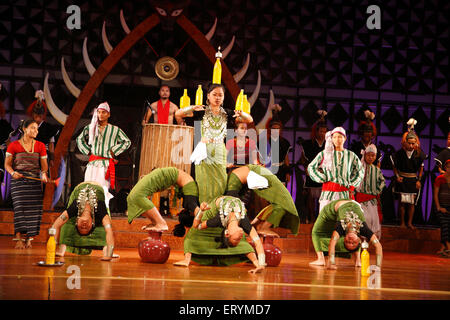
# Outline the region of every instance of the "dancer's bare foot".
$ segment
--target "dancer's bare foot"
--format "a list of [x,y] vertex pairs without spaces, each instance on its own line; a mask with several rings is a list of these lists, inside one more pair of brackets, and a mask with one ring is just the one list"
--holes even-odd
[[316,260],[312,262],[309,263],[309,265],[316,266],[325,266],[325,261],[320,259],[319,259],[317,260]]
[[190,263],[190,261],[186,261],[186,259],[172,263],[176,266],[188,267]]
[[406,226],[403,222],[400,226],[400,228],[404,229],[405,227],[406,229]]
[[19,239],[16,244],[15,247],[15,249],[25,249],[25,245],[23,241],[20,239]]
[[152,228],[150,227],[154,226],[154,223],[149,223],[149,224],[142,226],[141,230],[148,230],[148,228]]
[[149,226],[144,229],[146,231],[150,231],[163,232],[168,230],[168,228],[167,224],[165,225],[161,224],[157,224],[153,226]]
[[409,224],[407,227],[412,230],[416,230],[416,226],[415,228],[412,224]]
[[31,242],[33,239],[34,238],[29,238],[26,240],[25,247],[26,248],[32,248],[32,246]]

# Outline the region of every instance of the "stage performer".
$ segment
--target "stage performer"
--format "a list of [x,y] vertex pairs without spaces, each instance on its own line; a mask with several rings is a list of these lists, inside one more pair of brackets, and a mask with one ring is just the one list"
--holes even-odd
[[[235,121],[235,132],[236,136],[232,139],[228,140],[226,144],[227,154],[227,167],[230,171],[233,168],[239,167],[248,164],[259,164],[258,156],[258,152],[255,140],[247,136],[249,124],[239,121]],[[254,130],[253,125],[250,129]],[[256,133],[255,136],[256,139]]]
[[376,252],[376,265],[381,268],[382,258],[382,247],[377,237],[370,229],[365,221],[364,214],[360,206],[356,201],[350,200],[334,200],[328,204],[321,210],[312,230],[312,241],[318,258],[309,265],[321,266],[325,266],[324,252],[328,252],[329,257],[327,266],[332,269],[336,269],[335,260],[335,256],[338,255],[347,258],[349,253],[353,253],[355,260],[355,267],[361,267],[359,250],[361,242],[361,237],[364,237],[375,246]]
[[441,168],[446,171],[445,173],[437,177],[434,183],[433,191],[433,197],[440,223],[441,229],[441,249],[436,253],[442,255],[445,257],[450,257],[450,190],[450,159],[448,159]]
[[385,185],[385,179],[380,169],[376,166],[374,164],[377,154],[377,147],[371,143],[363,152],[362,164],[365,172],[364,178],[360,185],[356,189],[356,201],[360,203],[368,226],[376,235],[378,239],[381,239],[381,205],[379,197]]
[[[146,113],[142,122],[142,125],[148,124],[151,119],[152,114],[153,116],[153,122],[160,124],[174,124],[174,120],[176,111],[179,110],[178,106],[169,100],[170,94],[170,87],[167,85],[162,85],[159,90],[158,95],[159,93],[160,99],[152,103],[147,107]],[[177,121],[178,124],[181,124],[182,122]]]
[[281,181],[270,171],[266,168],[256,165],[248,165],[236,169],[231,172],[228,178],[227,189],[226,194],[239,198],[239,193],[245,184],[259,196],[270,203],[270,204],[259,213],[252,222],[259,234],[279,237],[279,235],[270,229],[280,227],[290,229],[291,233],[295,235],[298,233],[299,223],[298,213],[292,198],[289,192]]
[[[406,226],[411,229],[415,229],[412,223],[416,204],[421,188],[421,183],[424,167],[424,161],[427,157],[421,149],[420,146],[420,142],[417,134],[414,130],[414,127],[417,122],[416,120],[411,118],[408,122],[408,131],[403,134],[401,142],[402,148],[392,155],[391,159],[393,166],[393,170],[396,177],[394,188],[394,192],[400,196],[399,203],[400,227],[405,228]],[[405,227],[405,211],[407,211],[408,217],[407,223]]]
[[[107,123],[110,116],[110,107],[107,102],[103,102],[98,106],[94,112],[90,125],[86,126],[76,140],[79,149],[81,153],[86,155],[90,154],[89,163],[87,163],[84,181],[95,181],[108,188],[115,189],[115,164],[119,163],[115,158],[130,147],[131,142],[124,132],[118,127]],[[109,200],[107,198],[106,203],[108,207]]]
[[[305,169],[307,169],[307,167],[317,155],[320,152],[324,150],[325,144],[325,136],[328,130],[327,122],[325,118],[328,113],[324,110],[320,110],[317,112],[320,117],[313,125],[311,131],[311,139],[301,143],[303,151],[301,157],[301,161]],[[303,188],[306,190],[306,196],[307,214],[306,223],[314,222],[318,215],[319,211],[319,200],[322,188],[322,184],[314,181],[310,178],[307,170],[304,171],[306,176]]]
[[149,198],[153,193],[165,190],[175,184],[177,191],[180,187],[183,195],[183,207],[189,211],[192,216],[199,210],[198,191],[197,184],[191,176],[185,172],[175,167],[167,167],[165,168],[159,168],[155,169],[150,173],[143,177],[133,188],[130,192],[127,198],[128,210],[128,222],[131,224],[134,219],[142,215],[151,220],[153,222],[143,228],[145,230],[160,231],[164,231],[168,230],[167,222],[162,217],[160,213]]
[[[195,244],[202,253],[207,255],[210,250],[212,255],[222,248],[227,250],[229,255],[236,247],[246,247],[248,252],[245,255],[253,264],[256,267],[248,272],[253,273],[258,273],[265,269],[265,255],[263,246],[260,238],[254,227],[253,228],[247,216],[244,203],[238,198],[230,196],[220,196],[209,203],[203,202],[200,207],[199,211],[196,215],[192,226],[192,230],[202,230],[206,231],[210,228],[218,228],[222,229],[219,249],[216,248],[216,243],[203,242],[199,241]],[[174,263],[176,266],[189,266],[192,255],[191,253],[187,253],[184,260]],[[244,232],[251,237],[255,245],[257,256],[254,251],[243,236]]]
[[361,182],[364,176],[364,173],[361,162],[356,154],[344,148],[344,144],[346,140],[346,132],[342,127],[338,127],[326,133],[325,149],[319,153],[309,165],[307,169],[309,175],[312,180],[318,183],[322,183],[322,192],[319,200],[320,206],[319,210],[321,211],[325,205],[334,200],[339,199],[354,199],[354,190]]
[[42,90],[37,90],[35,94],[36,100],[31,103],[27,110],[27,115],[34,119],[38,125],[38,134],[36,140],[41,142],[45,144],[48,156],[50,167],[52,166],[56,138],[59,133],[59,129],[55,126],[51,124],[46,121],[47,111],[47,107],[45,102],[44,93]]
[[290,182],[291,170],[289,159],[289,153],[292,149],[288,140],[282,137],[283,124],[282,123],[278,111],[273,111],[273,118],[268,121],[267,126],[267,156],[264,162],[265,167],[275,174],[281,182],[285,185]]
[[[225,89],[223,85],[219,84],[211,84],[207,92],[207,97],[206,106],[190,106],[179,110],[175,113],[177,118],[192,117],[196,120],[201,121],[201,140],[196,147],[191,157],[191,161],[195,163],[195,179],[197,183],[199,191],[199,202],[210,202],[225,193],[227,181],[226,164],[226,148],[224,142],[227,132],[227,125],[233,123],[233,117],[240,118],[238,121],[249,123],[253,122],[252,116],[240,110],[229,110],[222,107],[225,95]],[[212,256],[222,255],[220,263],[229,264],[237,263],[242,261],[239,255],[251,252],[251,247],[240,246],[227,249],[219,249],[211,250],[206,253],[202,252],[197,252],[195,244],[199,241],[202,242],[209,242],[212,246],[216,246],[215,238],[220,237],[221,232],[221,228],[212,228],[205,230],[200,230],[191,228],[185,238],[184,243],[184,247],[185,253],[200,253],[192,257],[193,260],[201,264],[212,264],[214,260]]]
[[103,256],[101,260],[108,261],[117,256],[113,255],[114,245],[114,239],[111,219],[105,203],[105,188],[96,182],[90,181],[80,183],[73,191],[70,195],[66,210],[55,220],[52,226],[56,231],[55,240],[59,244],[56,256],[64,256],[66,250],[70,252],[82,255],[90,254],[93,249],[103,249]]
[[436,165],[438,168],[440,174],[445,174],[446,171],[445,170],[443,167],[447,160],[450,159],[450,131],[447,135],[447,137],[446,148],[445,148],[438,154],[434,160],[436,161]]
[[[373,122],[374,118],[375,118],[375,114],[369,110],[365,110],[364,115],[365,119],[359,122],[358,131],[358,135],[361,140],[356,140],[351,143],[350,150],[352,151],[362,160],[362,153],[370,144],[374,144],[374,141],[377,135],[377,130]],[[381,154],[378,149],[377,152],[375,163],[379,168],[381,164]]]
[[[22,126],[23,136],[19,139],[9,144],[6,152],[5,165],[5,170],[12,176],[11,187],[11,194],[13,202],[14,214],[14,232],[15,236],[14,241],[17,241],[16,248],[20,249],[32,247],[31,242],[34,236],[39,235],[42,215],[42,202],[43,196],[41,179],[44,183],[48,181],[47,171],[48,169],[46,148],[44,144],[35,139],[38,133],[38,124],[33,120],[26,120]],[[25,236],[25,240],[20,236]]]

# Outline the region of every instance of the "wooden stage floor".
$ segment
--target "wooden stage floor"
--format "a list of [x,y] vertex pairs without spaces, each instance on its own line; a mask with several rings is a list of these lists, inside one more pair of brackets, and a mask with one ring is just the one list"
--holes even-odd
[[[248,263],[228,267],[219,267],[192,265],[188,268],[173,266],[173,262],[182,258],[182,251],[172,251],[168,261],[164,264],[150,264],[141,262],[137,249],[117,249],[120,258],[110,262],[100,262],[101,251],[96,251],[90,256],[78,256],[66,253],[63,266],[50,268],[33,265],[45,259],[45,246],[37,242],[32,249],[18,250],[14,249],[11,237],[0,236],[0,300],[139,300],[398,300],[450,300],[450,259],[432,255],[385,252],[384,262],[379,281],[375,281],[375,277],[361,283],[359,269],[355,269],[351,260],[337,258],[338,270],[333,271],[320,267],[311,267],[307,264],[314,259],[314,254],[284,254],[281,264],[277,267],[268,267],[262,274],[252,275],[247,272],[251,267]],[[78,282],[74,277],[79,274]],[[80,270],[74,273],[72,269]]]

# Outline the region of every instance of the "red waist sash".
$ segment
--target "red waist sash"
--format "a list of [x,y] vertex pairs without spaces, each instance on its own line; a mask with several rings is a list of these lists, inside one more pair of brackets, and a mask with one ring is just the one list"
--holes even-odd
[[350,188],[348,188],[337,183],[331,182],[326,182],[322,184],[322,191],[339,192],[351,191],[352,194],[351,197],[354,201],[354,194],[353,192],[355,188],[354,186],[350,186]]
[[377,197],[376,195],[372,195],[364,193],[358,192],[356,194],[356,198],[355,200],[360,203],[361,203],[372,200],[372,199],[376,199]]
[[90,155],[89,159],[89,163],[90,162],[98,160],[108,160],[109,162],[108,168],[105,174],[105,178],[106,180],[110,179],[110,185],[112,189],[115,189],[115,164],[113,159],[111,158],[107,158],[99,156],[94,155]]

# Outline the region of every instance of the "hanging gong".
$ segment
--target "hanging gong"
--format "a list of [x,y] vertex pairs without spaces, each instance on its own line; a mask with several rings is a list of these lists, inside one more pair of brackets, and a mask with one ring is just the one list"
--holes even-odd
[[155,71],[158,77],[162,80],[171,80],[177,77],[177,76],[179,72],[179,65],[177,61],[173,58],[168,56],[167,56],[160,58],[156,63],[155,67]]

